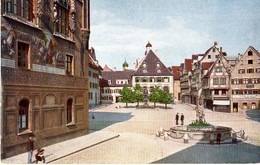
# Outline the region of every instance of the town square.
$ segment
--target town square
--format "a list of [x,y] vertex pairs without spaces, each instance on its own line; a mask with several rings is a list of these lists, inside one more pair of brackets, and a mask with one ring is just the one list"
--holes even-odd
[[260,1],[256,0],[207,0],[203,1],[197,0],[97,0],[1,0],[1,77],[0,114],[1,163],[12,164],[123,164],[200,163],[260,163],[260,41]]

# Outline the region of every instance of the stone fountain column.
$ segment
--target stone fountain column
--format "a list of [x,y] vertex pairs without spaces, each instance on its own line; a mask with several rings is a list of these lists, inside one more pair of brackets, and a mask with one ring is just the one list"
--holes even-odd
[[196,107],[196,117],[197,121],[204,121],[205,118],[203,104],[202,91],[202,87],[201,82],[199,82],[198,87],[198,96],[197,101],[198,99]]

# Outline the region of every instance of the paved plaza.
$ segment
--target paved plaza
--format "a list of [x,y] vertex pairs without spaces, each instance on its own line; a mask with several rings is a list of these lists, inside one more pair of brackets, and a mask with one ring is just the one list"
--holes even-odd
[[[195,118],[195,111],[193,106],[189,104],[182,104],[170,105],[168,109],[162,107],[154,109],[140,109],[134,108],[135,104],[131,104],[129,108],[124,108],[125,104],[117,103],[90,110],[89,118],[90,122],[90,134],[46,147],[45,146],[47,163],[63,164],[64,163],[147,163],[260,163],[260,112],[259,110],[236,113],[229,113],[213,112],[205,109],[206,121],[214,125],[218,125],[232,127],[234,131],[245,130],[248,139],[237,144],[224,144],[218,145],[198,144],[198,141],[190,140],[188,144],[184,144],[182,139],[170,139],[166,141],[161,137],[156,137],[155,134],[160,128],[168,129],[175,126],[175,116],[177,112],[185,114],[185,124],[191,123]],[[2,163],[26,163],[27,158],[27,154],[26,153],[2,160]]]

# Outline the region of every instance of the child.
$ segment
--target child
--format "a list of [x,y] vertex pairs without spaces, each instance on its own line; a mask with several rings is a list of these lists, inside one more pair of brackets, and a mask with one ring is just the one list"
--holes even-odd
[[43,161],[44,164],[45,162],[44,149],[40,148],[37,150],[37,154],[35,155],[36,161],[36,165],[38,162],[39,161]]

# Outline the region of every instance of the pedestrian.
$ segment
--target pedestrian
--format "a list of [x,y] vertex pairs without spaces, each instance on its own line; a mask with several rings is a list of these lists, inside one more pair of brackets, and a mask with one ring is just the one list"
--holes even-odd
[[185,124],[184,123],[184,116],[182,112],[181,117],[181,125]]
[[35,155],[36,161],[36,165],[38,162],[39,161],[43,161],[44,164],[45,162],[44,149],[40,148],[37,150],[37,154]]
[[34,149],[34,141],[36,141],[35,135],[33,134],[29,136],[28,141],[28,164],[31,164],[32,162],[32,157]]
[[176,119],[176,125],[178,125],[179,115],[177,112],[176,116],[175,121]]

